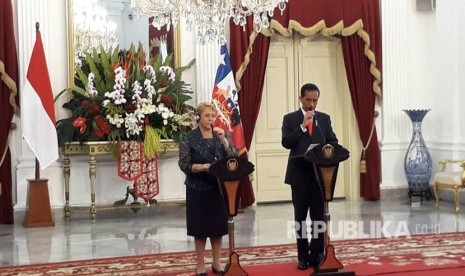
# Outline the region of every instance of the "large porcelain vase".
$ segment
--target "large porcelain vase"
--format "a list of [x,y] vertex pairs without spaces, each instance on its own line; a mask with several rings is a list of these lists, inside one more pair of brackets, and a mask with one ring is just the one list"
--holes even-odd
[[421,128],[422,120],[429,111],[429,109],[424,109],[422,110],[403,110],[409,117],[412,123],[413,129],[412,137],[405,156],[404,163],[404,171],[408,182],[409,190],[408,194],[410,199],[414,196],[420,196],[422,201],[425,196],[428,200],[431,195],[429,188],[429,183],[432,172],[432,161],[431,156],[422,136]]

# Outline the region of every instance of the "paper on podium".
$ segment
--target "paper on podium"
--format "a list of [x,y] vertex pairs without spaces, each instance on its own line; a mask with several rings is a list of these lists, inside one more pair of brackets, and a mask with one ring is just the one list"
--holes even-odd
[[316,147],[320,145],[321,144],[310,144],[306,152],[308,152],[312,150]]

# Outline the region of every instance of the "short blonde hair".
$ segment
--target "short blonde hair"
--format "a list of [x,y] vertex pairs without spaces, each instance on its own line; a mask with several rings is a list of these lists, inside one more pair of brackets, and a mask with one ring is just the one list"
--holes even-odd
[[202,102],[204,103],[199,103],[196,110],[196,113],[199,117],[206,109],[210,109],[213,110],[216,114],[216,109],[214,105],[212,103],[208,102]]

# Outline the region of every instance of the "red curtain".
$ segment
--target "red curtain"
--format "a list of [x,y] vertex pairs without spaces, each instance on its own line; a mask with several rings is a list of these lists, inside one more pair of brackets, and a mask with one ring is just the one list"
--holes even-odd
[[8,138],[10,131],[12,118],[16,107],[16,112],[19,113],[19,109],[16,104],[19,100],[17,92],[18,70],[16,48],[14,35],[12,6],[10,0],[2,0],[0,6],[0,100],[0,162],[4,158],[0,168],[0,222],[12,224],[14,222],[13,215],[12,190],[11,161],[11,156],[8,147]]
[[[238,101],[241,113],[241,117],[244,131],[245,141],[248,150],[250,147],[259,111],[264,83],[265,73],[267,63],[270,38],[259,34],[255,39],[252,48],[252,53],[250,56],[250,62],[240,81],[240,92],[238,96]],[[231,41],[231,65],[234,72],[237,72],[238,68],[242,65],[243,58],[246,54],[250,43],[250,35],[254,29],[251,23],[246,24],[247,31],[243,32],[241,27],[231,24],[231,37],[235,37]]]
[[[283,14],[276,8],[270,30],[262,32],[269,36],[277,32],[287,36],[294,30],[306,36],[310,36],[320,32],[327,36],[335,35],[344,37],[343,41],[344,45],[352,47],[353,51],[344,51],[344,56],[346,67],[354,67],[351,76],[348,72],[350,90],[352,98],[359,98],[363,95],[365,103],[353,102],[362,141],[367,148],[365,154],[367,165],[367,174],[361,174],[361,196],[367,199],[379,199],[379,189],[381,169],[380,160],[380,154],[375,128],[373,131],[372,138],[367,147],[368,137],[365,132],[368,127],[371,133],[371,127],[374,121],[374,107],[376,94],[381,95],[380,85],[381,77],[381,34],[379,0],[294,0],[289,2]],[[244,131],[248,149],[252,137],[259,109],[266,64],[268,44],[266,49],[254,45],[264,39],[264,34],[259,34],[252,46],[252,51],[248,51],[249,43],[249,38],[253,30],[247,23],[246,32],[242,32],[242,28],[231,23],[231,60],[236,77],[236,81],[240,82],[241,86],[248,84],[255,89],[241,90],[239,96],[242,118],[249,120],[244,126]],[[264,69],[255,63],[265,64]],[[249,54],[250,62],[246,61]],[[256,48],[263,51],[257,52]]]
[[380,192],[379,185],[372,185],[380,182],[380,173],[381,161],[377,137],[376,130],[373,126],[375,117],[374,112],[374,108],[376,96],[372,91],[373,81],[372,75],[363,73],[370,71],[370,63],[365,57],[363,53],[365,44],[358,36],[342,37],[342,44],[344,61],[353,105],[359,128],[359,133],[365,152],[362,156],[366,161],[366,173],[360,173],[360,195],[366,199],[371,200],[377,200],[380,196]]
[[[166,25],[159,30],[152,25],[153,17],[149,17],[149,26],[148,30],[149,34],[149,47],[152,46],[152,41],[156,40],[157,39],[166,39],[167,47],[167,53],[174,53],[174,30],[172,26],[168,32]],[[153,47],[150,51],[150,58],[154,57],[155,56],[160,53],[160,48],[158,47]]]

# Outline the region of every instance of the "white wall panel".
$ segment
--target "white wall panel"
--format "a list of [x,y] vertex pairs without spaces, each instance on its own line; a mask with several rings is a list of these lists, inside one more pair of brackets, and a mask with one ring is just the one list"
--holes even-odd
[[412,128],[409,117],[400,110],[406,108],[427,108],[432,110],[425,116],[422,124],[423,136],[433,158],[433,173],[438,170],[437,160],[447,157],[464,158],[464,123],[460,115],[463,111],[463,103],[464,97],[460,88],[465,83],[463,76],[465,60],[459,53],[465,43],[465,36],[459,31],[460,25],[464,23],[463,14],[465,9],[462,1],[457,0],[445,1],[437,1],[436,10],[432,12],[425,12],[417,11],[413,1],[393,0],[389,1],[381,1],[382,9],[383,43],[383,95],[382,110],[383,114],[382,137],[382,188],[406,187],[407,183],[403,170],[403,161],[408,144],[411,138]]

